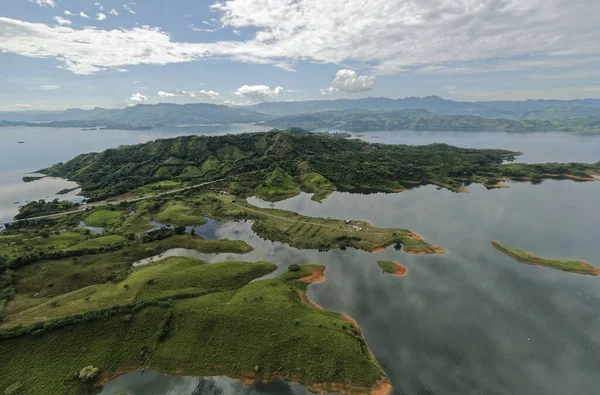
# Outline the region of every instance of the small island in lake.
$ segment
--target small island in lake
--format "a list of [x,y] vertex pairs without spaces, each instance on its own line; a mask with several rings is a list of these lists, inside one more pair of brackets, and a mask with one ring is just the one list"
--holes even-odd
[[406,267],[396,262],[392,261],[378,261],[377,264],[385,273],[387,273],[398,276],[402,276],[406,275],[407,271]]
[[560,270],[574,273],[592,275],[596,276],[600,275],[600,269],[582,260],[566,259],[561,259],[543,258],[523,250],[506,246],[497,241],[491,241],[491,243],[495,248],[508,255],[520,262],[528,264],[549,267]]

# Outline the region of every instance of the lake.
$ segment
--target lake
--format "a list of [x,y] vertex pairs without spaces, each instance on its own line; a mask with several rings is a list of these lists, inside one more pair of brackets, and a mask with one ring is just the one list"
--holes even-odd
[[[321,204],[311,201],[305,193],[273,205],[311,216],[362,219],[381,227],[406,227],[424,236],[427,241],[444,246],[449,251],[443,256],[412,255],[389,248],[377,254],[354,250],[321,252],[295,249],[284,244],[262,240],[250,230],[250,223],[225,223],[210,229],[216,236],[244,240],[256,249],[243,260],[268,260],[278,265],[277,275],[293,263],[319,263],[327,266],[325,282],[310,285],[308,295],[323,308],[348,314],[358,322],[373,353],[390,378],[396,394],[500,394],[589,395],[600,391],[600,314],[600,283],[598,278],[517,263],[491,246],[491,239],[547,257],[583,259],[599,267],[597,241],[600,230],[600,184],[547,180],[540,185],[509,183],[510,188],[489,191],[479,185],[469,185],[469,194],[458,194],[427,185],[401,193],[361,195],[336,192]],[[34,170],[85,152],[182,134],[210,134],[255,131],[254,127],[239,125],[232,128],[165,130],[142,132],[120,131],[82,131],[70,129],[0,128],[0,179],[0,190],[14,190],[8,201],[0,194],[0,206],[5,219],[17,212],[14,201],[40,198],[55,193],[61,180],[41,180],[26,184],[17,182],[26,170]],[[442,142],[465,147],[504,148],[524,152],[521,161],[600,161],[600,136],[577,136],[548,133],[535,134],[427,132],[369,132],[360,137],[374,142],[420,144]],[[279,383],[249,387],[228,378],[171,377],[139,371],[119,377],[106,385],[101,395],[126,394],[307,394],[301,386]],[[396,277],[384,273],[375,265],[378,260],[395,260],[409,268],[406,277]],[[195,256],[210,262],[241,258],[233,254],[208,255],[180,249],[172,254]],[[269,208],[269,204],[250,197],[250,203]],[[17,190],[27,184],[27,193]],[[17,146],[16,140],[27,142]]]

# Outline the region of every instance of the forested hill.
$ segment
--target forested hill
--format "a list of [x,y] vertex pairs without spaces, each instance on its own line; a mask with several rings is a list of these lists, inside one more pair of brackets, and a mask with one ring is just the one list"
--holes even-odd
[[309,130],[338,127],[343,130],[360,132],[373,131],[396,131],[400,130],[433,131],[496,131],[519,132],[554,131],[581,133],[600,133],[600,117],[591,117],[549,121],[537,120],[517,120],[493,118],[483,118],[478,116],[464,115],[441,115],[422,110],[371,111],[365,110],[344,110],[342,111],[327,111],[304,114],[290,115],[277,118],[265,122],[266,125],[279,128],[297,127]]
[[286,187],[309,182],[341,189],[365,188],[382,191],[393,191],[415,183],[434,183],[453,190],[458,190],[465,180],[485,183],[491,185],[497,183],[498,177],[507,177],[515,179],[538,179],[548,172],[556,175],[571,174],[589,178],[585,172],[593,168],[600,170],[600,164],[551,164],[547,165],[503,164],[504,160],[513,161],[516,153],[504,150],[459,148],[444,144],[434,144],[421,146],[373,144],[358,140],[349,140],[295,130],[288,131],[273,131],[264,133],[216,136],[188,136],[155,141],[135,146],[124,146],[99,153],[83,154],[69,161],[40,171],[44,174],[66,178],[78,182],[83,188],[83,195],[95,199],[101,199],[131,191],[137,187],[162,180],[176,180],[193,184],[235,175],[245,174],[243,188],[257,188],[267,190],[278,185],[278,180],[286,180]]

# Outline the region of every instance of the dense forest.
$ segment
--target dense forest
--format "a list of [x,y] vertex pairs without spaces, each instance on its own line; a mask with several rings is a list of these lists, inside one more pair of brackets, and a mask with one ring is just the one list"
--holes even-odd
[[433,144],[421,146],[374,144],[358,140],[350,140],[306,132],[298,128],[287,131],[276,130],[264,133],[217,136],[189,136],[160,140],[133,146],[124,146],[99,153],[82,154],[65,163],[60,163],[40,171],[44,174],[66,178],[78,182],[83,188],[82,194],[94,201],[131,191],[138,187],[162,180],[180,180],[191,184],[244,174],[244,179],[258,187],[265,179],[265,173],[279,168],[299,180],[311,172],[320,175],[340,189],[366,189],[388,191],[399,189],[404,185],[418,183],[434,183],[456,191],[466,180],[495,185],[499,176],[514,179],[543,179],[547,173],[557,177],[567,174],[585,178],[591,169],[600,169],[600,164],[502,164],[506,161],[513,161],[518,153],[497,149],[466,149],[443,144]]
[[465,115],[442,115],[423,110],[370,111],[365,110],[345,110],[341,111],[329,111],[290,115],[266,121],[264,124],[279,128],[286,128],[294,126],[309,130],[314,130],[326,128],[339,128],[343,130],[360,132],[373,131],[394,131],[405,130],[428,131],[494,131],[517,132],[554,131],[582,133],[600,133],[600,118],[592,117],[558,120],[516,120],[497,118],[483,118],[479,116]]

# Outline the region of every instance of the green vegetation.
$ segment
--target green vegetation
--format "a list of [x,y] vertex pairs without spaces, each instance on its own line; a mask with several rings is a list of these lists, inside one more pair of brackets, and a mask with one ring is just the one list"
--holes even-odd
[[340,127],[345,130],[358,132],[377,131],[399,131],[406,130],[429,131],[477,131],[492,132],[496,131],[519,132],[556,131],[574,133],[600,133],[600,118],[593,116],[582,118],[554,120],[517,120],[497,118],[484,118],[479,116],[465,115],[445,115],[437,114],[424,110],[373,111],[352,109],[352,110],[316,112],[305,114],[289,115],[274,119],[265,122],[267,125],[283,129],[291,127],[297,127],[308,130]]
[[154,216],[154,220],[161,223],[178,226],[196,226],[204,224],[207,220],[194,214],[194,210],[184,202],[178,201],[169,201],[163,205],[158,213]]
[[523,250],[506,246],[497,241],[491,241],[492,245],[497,249],[506,254],[523,263],[534,265],[549,267],[563,271],[581,274],[596,275],[594,276],[600,275],[600,269],[599,269],[588,263],[580,260],[566,259],[559,259],[543,258]]
[[23,178],[22,176],[22,181],[26,183],[36,181],[44,178],[47,176],[24,176]]
[[49,202],[42,200],[31,202],[26,204],[19,209],[19,213],[15,217],[15,219],[25,219],[54,214],[76,209],[79,205],[68,201],[59,201],[57,198]]
[[403,266],[396,262],[392,261],[378,261],[377,264],[383,271],[389,274],[398,275],[402,275],[406,274],[407,269]]
[[294,181],[293,177],[280,168],[278,167],[270,173],[256,189],[256,195],[261,198],[268,201],[276,201],[285,199],[296,195],[300,193],[300,186]]
[[[307,300],[305,292],[308,284],[298,280],[321,268],[308,264],[273,279],[249,282],[275,269],[274,265],[267,263],[228,262],[208,265],[188,258],[171,258],[134,270],[127,279],[118,284],[97,285],[87,301],[82,291],[63,297],[55,307],[47,307],[47,311],[65,309],[64,302],[72,312],[88,309],[88,313],[56,321],[48,321],[48,325],[20,328],[21,335],[4,328],[4,340],[0,342],[0,353],[11,358],[0,358],[0,391],[19,386],[22,394],[85,394],[95,382],[140,367],[147,367],[173,375],[226,375],[231,377],[269,380],[275,377],[285,380],[297,381],[315,391],[341,390],[347,393],[364,393],[387,382],[384,373],[373,359],[359,329],[339,314],[318,309]],[[110,305],[115,303],[130,303],[129,307],[105,309],[100,314],[92,313],[90,307]],[[166,297],[172,301],[157,301]]]
[[[340,190],[398,191],[417,183],[423,184],[434,183],[458,192],[464,184],[476,182],[492,186],[502,177],[518,180],[542,180],[548,177],[565,178],[569,175],[581,176],[593,170],[600,171],[600,162],[595,164],[572,163],[566,164],[503,164],[505,160],[512,161],[518,153],[493,149],[465,149],[442,144],[421,146],[372,144],[363,141],[342,139],[320,134],[312,134],[294,129],[286,132],[274,131],[266,133],[217,136],[188,136],[111,149],[104,152],[80,155],[68,162],[58,164],[42,171],[46,174],[71,179],[82,185],[84,195],[96,200],[118,195],[149,184],[181,178],[189,165],[203,169],[208,162],[210,170],[202,181],[230,177],[231,181],[244,181],[241,190],[233,192],[244,195],[256,191],[263,197],[288,195],[297,193],[299,186],[309,173],[319,174]],[[164,167],[163,163],[174,156],[182,161],[168,165],[168,173],[158,175],[156,169]]]
[[320,202],[333,192],[335,190],[335,186],[331,182],[321,175],[317,173],[311,172],[304,175],[301,180],[302,188],[307,191],[313,193],[312,200]]
[[121,222],[122,218],[121,218],[124,213],[122,210],[118,210],[113,207],[111,207],[104,209],[98,209],[93,211],[88,215],[84,216],[84,221],[87,226],[98,227],[102,227],[111,228],[117,226]]
[[76,190],[80,188],[79,187],[75,187],[73,188],[69,188],[63,189],[57,192],[56,194],[59,195],[64,195]]
[[141,195],[147,195],[154,194],[171,190],[177,189],[182,187],[182,183],[177,181],[171,180],[163,180],[165,181],[160,181],[139,187],[134,190],[135,193]]

